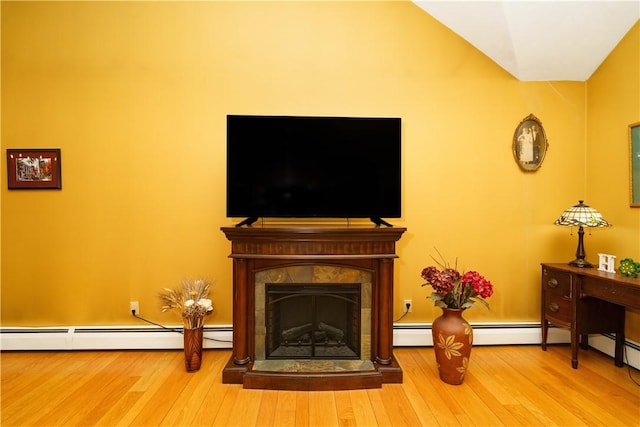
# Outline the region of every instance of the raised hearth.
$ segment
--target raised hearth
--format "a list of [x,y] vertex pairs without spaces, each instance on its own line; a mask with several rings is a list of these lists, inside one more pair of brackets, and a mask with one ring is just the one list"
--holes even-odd
[[[223,231],[232,244],[233,274],[233,354],[223,371],[223,383],[242,384],[246,388],[305,390],[325,390],[375,388],[385,383],[402,383],[402,370],[393,357],[393,262],[396,257],[395,246],[406,228],[348,227],[275,227],[222,227]],[[304,304],[331,304],[331,298],[337,298],[336,309],[346,314],[340,318],[325,318],[326,308],[315,309],[309,321],[298,319],[295,309],[287,320],[287,302],[280,306],[276,304],[282,300],[297,298],[299,294],[310,299]],[[282,340],[295,347],[279,349]],[[294,352],[313,348],[298,358]],[[276,313],[268,313],[275,301],[277,308]],[[295,343],[287,342],[295,337]]]

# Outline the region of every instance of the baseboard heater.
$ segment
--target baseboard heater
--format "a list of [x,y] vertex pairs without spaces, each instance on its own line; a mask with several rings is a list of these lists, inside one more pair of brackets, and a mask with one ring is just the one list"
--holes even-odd
[[[53,351],[76,350],[150,350],[183,349],[182,326],[171,326],[167,329],[156,327],[79,327],[48,327],[40,328],[18,327],[0,327],[0,351]],[[522,323],[482,323],[472,324],[474,331],[474,345],[538,345],[541,341],[541,332],[540,323],[532,322]],[[404,347],[433,346],[430,323],[416,324],[399,323],[394,325],[393,334],[393,347]],[[233,330],[230,324],[204,327],[204,349],[232,349]],[[590,336],[589,345],[595,349],[613,357],[615,340],[611,334]],[[625,347],[625,362],[640,370],[640,344],[627,340]],[[552,327],[549,330],[548,344],[570,343],[569,330]]]
[[[125,327],[66,327],[36,328],[6,327],[0,328],[0,347],[3,351],[12,350],[134,350],[157,349],[183,349],[182,326],[171,326],[167,328],[151,327]],[[231,348],[232,330],[230,326],[213,326],[204,328],[204,348]]]

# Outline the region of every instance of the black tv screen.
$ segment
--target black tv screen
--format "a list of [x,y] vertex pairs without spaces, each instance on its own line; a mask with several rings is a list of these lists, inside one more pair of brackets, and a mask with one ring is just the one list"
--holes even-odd
[[227,115],[227,217],[320,218],[399,218],[401,214],[401,118],[326,117]]

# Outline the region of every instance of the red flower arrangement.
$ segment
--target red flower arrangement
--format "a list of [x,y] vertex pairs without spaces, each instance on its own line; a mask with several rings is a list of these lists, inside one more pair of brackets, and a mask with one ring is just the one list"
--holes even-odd
[[449,267],[446,262],[442,264],[438,262],[440,269],[434,266],[427,267],[422,270],[421,277],[427,281],[420,286],[432,286],[434,291],[430,296],[437,307],[445,308],[464,309],[472,307],[476,301],[481,303],[489,309],[489,304],[484,300],[493,294],[493,286],[491,282],[474,270],[461,274],[457,269],[457,259],[455,268]]

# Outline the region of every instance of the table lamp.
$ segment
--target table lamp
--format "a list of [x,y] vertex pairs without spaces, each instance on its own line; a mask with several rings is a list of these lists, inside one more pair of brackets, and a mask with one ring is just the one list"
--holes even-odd
[[583,204],[583,200],[579,200],[579,204],[566,209],[560,217],[553,224],[572,227],[578,226],[578,245],[576,253],[576,259],[570,262],[569,265],[580,267],[592,267],[594,266],[585,260],[586,252],[585,254],[583,239],[585,227],[607,227],[612,226],[602,216],[597,210],[589,206]]

